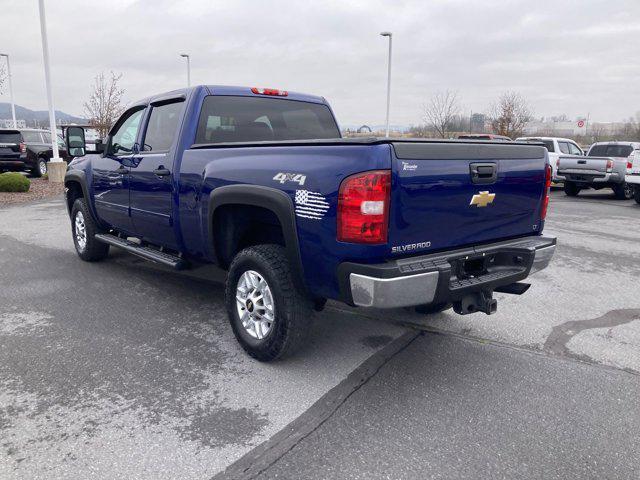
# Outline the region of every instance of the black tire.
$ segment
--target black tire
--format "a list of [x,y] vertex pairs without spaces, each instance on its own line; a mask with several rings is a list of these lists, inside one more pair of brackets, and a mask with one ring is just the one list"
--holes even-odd
[[566,181],[564,183],[564,191],[567,196],[574,197],[578,195],[581,189],[575,183]]
[[[312,324],[313,302],[295,288],[288,260],[283,246],[267,244],[248,247],[237,254],[230,266],[225,289],[225,301],[230,322],[236,339],[248,354],[260,361],[269,361],[290,356],[302,346],[307,338]],[[240,316],[238,302],[236,295],[241,277],[248,271],[253,271],[262,276],[271,292],[274,308],[274,317],[269,330],[262,339],[255,338],[243,325]],[[253,312],[253,304],[246,304],[247,312]],[[255,309],[259,310],[257,301]]]
[[415,309],[416,312],[422,314],[434,314],[442,312],[447,310],[452,307],[452,303],[448,302],[438,302],[440,303],[435,303],[423,305],[416,306]]
[[32,168],[30,172],[32,177],[38,178],[42,177],[44,174],[48,173],[48,167],[47,160],[44,158],[38,158],[36,164],[34,168]]
[[634,199],[636,202],[636,203],[640,204],[640,185],[635,185],[634,188]]
[[633,198],[634,196],[633,186],[628,184],[625,182],[620,184],[614,185],[612,188],[616,199],[623,200],[628,200]]
[[[78,255],[82,260],[89,262],[93,262],[102,260],[108,256],[109,249],[109,245],[95,239],[95,234],[100,232],[100,230],[93,219],[84,198],[77,198],[72,206],[71,220],[73,241]],[[76,231],[77,227],[76,220],[79,214],[81,214],[85,230],[85,243],[83,247],[80,241]]]

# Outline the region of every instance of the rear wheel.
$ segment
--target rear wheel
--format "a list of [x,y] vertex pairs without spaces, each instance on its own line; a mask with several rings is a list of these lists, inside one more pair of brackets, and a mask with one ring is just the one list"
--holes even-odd
[[635,185],[634,188],[634,199],[636,202],[636,203],[640,204],[640,185]]
[[38,158],[37,162],[35,167],[31,169],[31,175],[34,177],[39,178],[48,173],[48,165],[46,159],[42,158]]
[[313,302],[298,291],[294,284],[290,266],[283,247],[279,245],[259,245],[244,249],[235,257],[230,267],[225,290],[225,298],[228,316],[236,339],[248,354],[261,361],[269,361],[291,355],[304,344],[312,324]]
[[100,231],[89,211],[88,207],[84,198],[80,198],[75,200],[73,205],[71,217],[72,221],[72,231],[74,243],[78,256],[85,261],[92,262],[101,260],[108,256],[109,249],[109,245],[101,242],[95,239],[95,234]]
[[634,197],[634,193],[633,186],[625,182],[624,183],[616,185],[612,188],[617,199],[624,200],[628,200]]
[[569,196],[573,197],[577,196],[581,189],[575,183],[566,181],[564,183],[564,191],[567,196]]

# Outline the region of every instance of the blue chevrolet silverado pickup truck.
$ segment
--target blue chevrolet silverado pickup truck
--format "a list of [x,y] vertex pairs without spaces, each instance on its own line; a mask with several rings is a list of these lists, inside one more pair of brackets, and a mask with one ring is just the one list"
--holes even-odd
[[103,260],[112,246],[179,270],[211,262],[228,271],[225,291],[228,316],[237,340],[250,355],[264,362],[293,353],[309,333],[313,314],[330,298],[360,307],[414,307],[427,314],[453,307],[458,314],[496,312],[495,291],[522,295],[530,285],[520,282],[531,273],[547,266],[555,250],[556,238],[542,236],[552,173],[544,146],[517,143],[376,138],[342,138],[332,111],[325,98],[272,89],[217,86],[199,86],[146,98],[130,106],[117,121],[96,154],[86,154],[82,128],[67,128],[67,147],[76,158],[69,164],[65,179],[66,197],[77,254],[85,261]]

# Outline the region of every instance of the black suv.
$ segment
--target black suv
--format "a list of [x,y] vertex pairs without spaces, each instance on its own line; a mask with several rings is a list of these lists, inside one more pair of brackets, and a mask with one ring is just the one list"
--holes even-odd
[[[0,173],[7,171],[27,171],[37,178],[47,173],[48,161],[53,157],[50,133],[48,130],[28,129],[0,129]],[[69,159],[62,138],[58,136],[59,155],[64,161]]]

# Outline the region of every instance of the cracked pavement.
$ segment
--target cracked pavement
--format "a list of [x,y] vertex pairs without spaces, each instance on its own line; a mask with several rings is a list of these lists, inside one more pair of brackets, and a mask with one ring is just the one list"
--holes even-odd
[[243,478],[473,478],[484,477],[633,478],[638,476],[638,385],[640,362],[640,205],[614,200],[608,192],[584,192],[573,200],[556,191],[553,195],[545,233],[559,236],[559,248],[550,268],[531,277],[532,288],[521,297],[498,294],[498,314],[458,316],[450,311],[429,317],[402,310],[382,311],[354,309],[333,302],[318,316],[309,347],[291,360],[264,365],[249,359],[236,344],[224,314],[222,274],[210,268],[177,274],[114,250],[106,262],[86,264],[75,257],[64,206],[60,200],[0,209],[0,478]]

